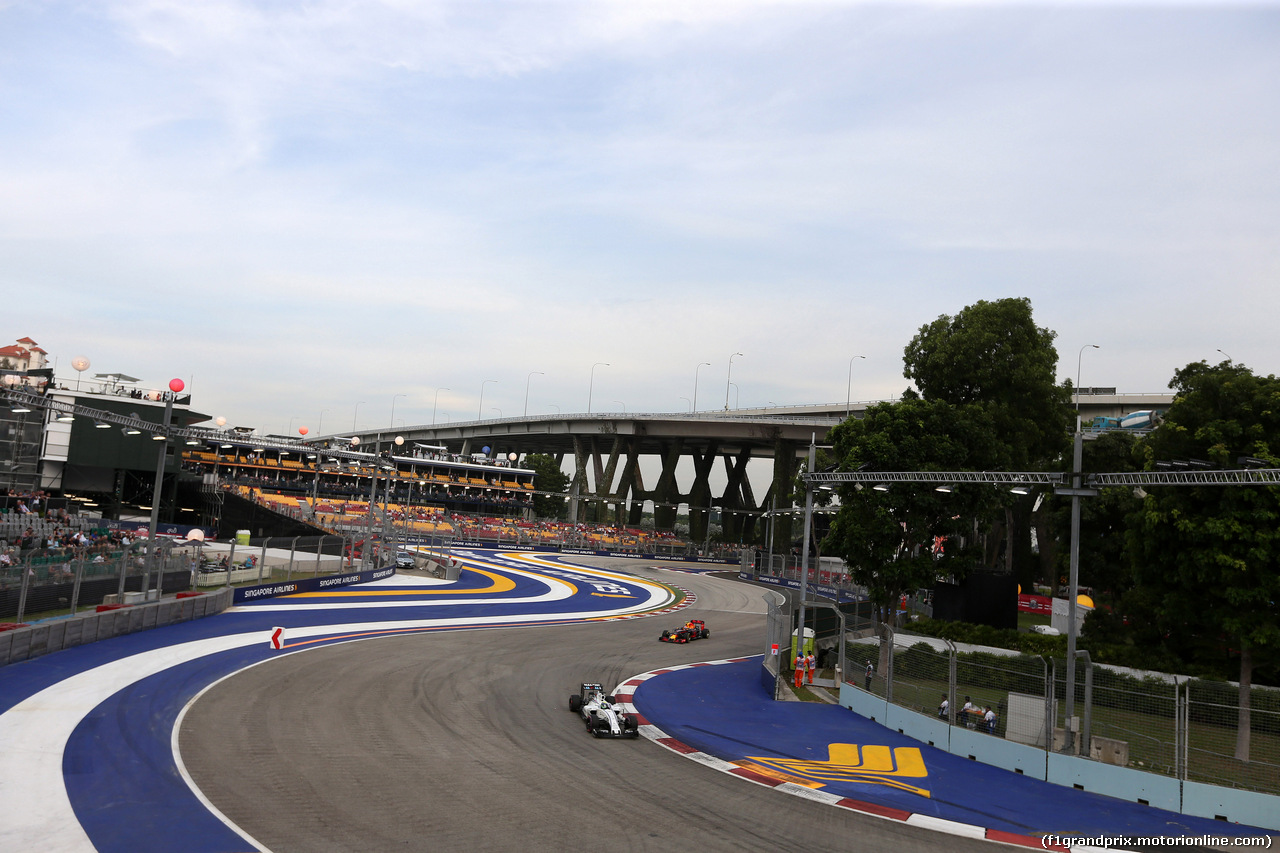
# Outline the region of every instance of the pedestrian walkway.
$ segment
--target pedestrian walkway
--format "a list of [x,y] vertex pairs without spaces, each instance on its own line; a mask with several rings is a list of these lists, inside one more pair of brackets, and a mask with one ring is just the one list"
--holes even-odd
[[1062,838],[1134,836],[1232,837],[1266,835],[1264,829],[1188,816],[1052,784],[956,756],[895,732],[837,705],[774,701],[762,681],[760,657],[659,671],[630,679],[614,691],[620,701],[631,703],[645,725],[641,732],[663,745],[744,778],[802,796],[950,832],[1036,846]]

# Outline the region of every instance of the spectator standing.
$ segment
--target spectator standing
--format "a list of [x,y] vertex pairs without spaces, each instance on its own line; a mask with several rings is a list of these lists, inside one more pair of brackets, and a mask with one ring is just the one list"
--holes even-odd
[[946,694],[942,694],[942,699],[938,709],[938,717],[945,719],[948,717],[949,705],[949,700]]
[[865,689],[870,692],[872,688],[872,681],[874,673],[874,667],[872,662],[868,661],[865,672]]
[[984,715],[983,715],[985,731],[990,734],[994,734],[996,726],[996,713],[988,706],[986,706]]

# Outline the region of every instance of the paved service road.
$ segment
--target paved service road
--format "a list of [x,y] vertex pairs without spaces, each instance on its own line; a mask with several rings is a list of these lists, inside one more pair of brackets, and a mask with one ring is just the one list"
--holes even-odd
[[[945,836],[792,797],[705,768],[645,740],[595,740],[567,708],[568,695],[585,679],[611,687],[636,673],[681,663],[758,654],[763,642],[763,591],[757,587],[691,574],[649,569],[633,560],[573,559],[667,581],[697,593],[698,603],[674,615],[573,625],[427,633],[323,646],[253,666],[214,686],[189,709],[179,734],[182,759],[199,789],[233,822],[273,853],[301,851],[516,850],[771,851],[880,850],[907,853],[947,846],[950,853],[991,847],[987,842]],[[685,646],[657,642],[660,631],[694,616],[706,619],[712,637]]]

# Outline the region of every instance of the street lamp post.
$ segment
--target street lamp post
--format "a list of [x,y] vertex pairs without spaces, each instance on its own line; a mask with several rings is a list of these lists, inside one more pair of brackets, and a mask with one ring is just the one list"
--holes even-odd
[[736,383],[730,383],[733,390],[734,398],[734,409],[736,410],[740,408],[739,393],[739,388]]
[[849,364],[847,386],[846,411],[846,419],[850,416],[851,406],[851,379],[853,362],[860,358],[865,359],[865,355],[856,355],[849,360]]
[[[169,388],[172,393],[167,396],[163,417],[161,435],[165,436],[165,440],[160,442],[148,530],[148,541],[142,588],[144,602],[147,598],[150,568],[155,558],[157,547],[157,530],[168,446],[167,433],[172,421],[173,405],[174,397],[186,387],[182,380],[175,378],[169,382]],[[163,566],[157,566],[157,578],[163,572]],[[160,586],[164,583],[161,579]]]
[[527,416],[527,407],[531,377],[534,375],[546,375],[542,372],[535,371],[529,373],[526,382],[526,391],[524,405],[523,416]]
[[1079,386],[1083,352],[1089,348],[1099,348],[1099,345],[1083,345],[1079,351],[1076,387],[1076,427],[1073,439],[1073,464],[1071,489],[1067,490],[1071,497],[1070,535],[1071,539],[1069,563],[1067,662],[1064,709],[1065,713],[1065,727],[1064,740],[1067,752],[1073,752],[1076,746],[1076,739],[1073,727],[1077,633],[1076,617],[1077,611],[1079,560],[1079,536],[1081,512],[1080,497],[1087,494],[1096,494],[1095,490],[1082,489],[1082,448],[1083,440],[1079,410]]
[[395,417],[394,415],[397,398],[409,396],[402,393],[393,395],[391,410],[391,418],[390,422],[393,430],[394,430]]
[[728,411],[729,407],[729,390],[731,377],[733,358],[739,356],[743,356],[744,354],[740,352],[736,352],[729,357],[728,368],[726,383],[726,388],[725,411]]
[[328,408],[321,411],[318,419],[317,428],[317,435],[323,434],[322,429],[323,417],[326,412],[327,414]]
[[356,432],[357,430],[358,406],[367,401],[361,401],[356,403],[353,415],[353,422],[352,433]]
[[624,401],[614,400],[612,402],[619,404],[622,408],[622,413],[626,415],[626,407]]
[[589,392],[587,414],[591,414],[591,405],[593,389],[594,373],[595,368],[599,366],[612,366],[608,363],[594,363],[590,371]]
[[491,383],[496,384],[497,380],[487,379],[482,382],[480,394],[480,402],[477,413],[477,421],[482,419],[483,404],[484,388],[486,384]]
[[700,363],[695,369],[695,384],[693,393],[693,397],[691,405],[691,413],[696,413],[696,404],[698,385],[698,375],[701,366],[711,366],[710,363]]
[[436,421],[436,414],[438,399],[438,395],[441,390],[447,391],[452,389],[446,388],[436,388],[433,398],[433,403],[432,424],[434,425]]
[[687,397],[682,396],[679,398],[685,401],[685,402],[690,404],[690,412],[693,413],[693,404],[691,400]]

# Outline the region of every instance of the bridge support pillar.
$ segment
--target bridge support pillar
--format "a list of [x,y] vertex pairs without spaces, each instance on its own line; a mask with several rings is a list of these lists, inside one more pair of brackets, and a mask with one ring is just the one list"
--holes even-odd
[[669,443],[663,443],[662,470],[654,491],[655,507],[654,511],[656,528],[662,530],[672,530],[674,526],[681,497],[676,480],[676,469],[683,451],[683,438],[677,438]]
[[738,541],[741,535],[743,516],[734,510],[741,510],[744,506],[742,495],[743,485],[746,481],[746,467],[751,455],[750,447],[743,447],[734,459],[726,455],[724,461],[727,477],[727,484],[720,500],[722,524],[722,540],[727,543]]
[[705,454],[700,455],[695,451],[690,451],[695,467],[695,480],[691,487],[688,500],[689,504],[690,539],[696,543],[706,542],[707,531],[711,516],[710,509],[713,503],[711,489],[709,483],[709,475],[718,455],[719,443],[711,439]]
[[[797,443],[779,438],[774,441],[774,474],[771,488],[772,494],[777,500],[777,506],[781,509],[789,509],[792,505],[792,496],[794,489],[798,458],[802,446]],[[792,515],[788,513],[774,516],[774,553],[790,553],[792,538]]]
[[570,484],[568,519],[571,523],[577,523],[579,519],[579,512],[580,496],[586,491],[587,479],[587,453],[579,437],[574,436],[572,440],[575,463],[575,471]]

